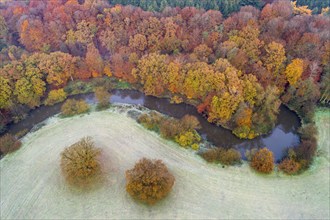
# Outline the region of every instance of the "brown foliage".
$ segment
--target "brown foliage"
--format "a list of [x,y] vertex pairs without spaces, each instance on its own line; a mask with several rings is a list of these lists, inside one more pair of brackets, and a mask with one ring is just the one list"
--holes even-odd
[[89,105],[83,100],[68,99],[62,106],[61,108],[61,112],[63,116],[71,116],[84,113],[89,111]]
[[237,164],[241,162],[241,156],[240,152],[234,149],[226,149],[219,147],[221,148],[217,148],[209,149],[201,154],[201,155],[206,161],[211,162],[219,162],[224,165],[232,165]]
[[21,145],[21,142],[14,136],[10,134],[6,134],[1,137],[0,138],[0,150],[2,154],[5,154],[13,152],[19,149]]
[[199,120],[194,116],[190,115],[186,114],[188,115],[183,116],[181,119],[181,123],[183,127],[185,130],[198,129],[201,127]]
[[270,173],[273,171],[274,167],[274,158],[273,153],[266,148],[262,148],[262,149],[255,153],[250,164],[251,167],[257,171],[263,173]]
[[296,149],[295,147],[295,152],[298,160],[306,160],[310,162],[312,162],[311,161],[316,153],[317,147],[317,142],[315,138],[312,138],[308,140],[302,140],[300,144]]
[[173,175],[169,172],[165,164],[160,160],[154,160],[154,161],[144,158],[135,164],[134,168],[126,171],[126,190],[132,197],[150,205],[154,204],[158,201],[166,196],[171,190],[173,186],[175,179]]
[[179,120],[173,119],[165,119],[167,120],[162,120],[160,124],[159,129],[161,136],[167,139],[172,139],[177,135],[178,135],[183,131]]
[[301,168],[301,164],[292,159],[286,158],[278,165],[279,170],[280,170],[289,175],[291,175],[295,174],[299,172]]
[[98,87],[93,91],[95,92],[95,96],[98,102],[98,108],[103,109],[101,108],[106,108],[108,107],[110,103],[110,99],[111,95],[105,87]]
[[66,179],[69,183],[78,186],[85,186],[91,184],[97,175],[100,174],[101,166],[98,157],[100,154],[100,150],[95,147],[90,137],[85,137],[81,139],[81,140],[66,148],[64,150],[61,154],[61,166],[62,172]]
[[138,123],[142,124],[145,127],[150,130],[155,130],[156,132],[159,128],[159,125],[162,118],[162,117],[159,113],[152,111],[153,112],[142,114],[138,119]]

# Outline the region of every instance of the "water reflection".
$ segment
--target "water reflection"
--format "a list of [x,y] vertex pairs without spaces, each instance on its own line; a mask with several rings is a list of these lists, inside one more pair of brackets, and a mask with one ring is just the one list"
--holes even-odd
[[[299,142],[299,137],[297,134],[297,130],[300,125],[299,119],[297,115],[284,106],[281,106],[279,115],[276,127],[272,130],[270,134],[261,136],[251,140],[243,140],[239,139],[228,130],[209,123],[201,116],[193,106],[182,103],[180,104],[171,104],[168,99],[146,96],[142,93],[138,91],[126,90],[114,90],[110,99],[111,103],[122,103],[142,105],[150,109],[155,110],[176,118],[180,118],[187,114],[195,115],[199,120],[201,124],[201,128],[199,132],[203,138],[205,138],[217,146],[228,147],[234,147],[240,151],[243,157],[246,149],[266,147],[274,152],[275,160],[280,160],[284,155],[285,150],[289,147],[297,146]],[[36,124],[59,112],[61,104],[58,104],[53,106],[44,106],[32,111],[29,115],[29,117],[17,124],[12,125],[9,129],[10,133],[15,133],[23,129],[31,129]],[[74,98],[84,98],[88,103],[92,104],[96,103],[94,94],[83,94],[74,96]]]

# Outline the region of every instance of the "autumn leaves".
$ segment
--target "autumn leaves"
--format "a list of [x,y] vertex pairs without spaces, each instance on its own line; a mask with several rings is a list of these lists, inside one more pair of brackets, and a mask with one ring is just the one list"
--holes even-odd
[[[77,142],[66,148],[64,150],[61,154],[61,162],[60,162],[62,173],[68,183],[75,187],[83,189],[91,189],[94,185],[102,182],[105,171],[101,169],[103,165],[100,159],[102,153],[101,149],[96,147],[91,137],[84,137]],[[150,205],[154,204],[165,197],[171,190],[174,184],[175,178],[169,171],[164,163],[160,160],[152,160],[144,158],[135,164],[134,168],[126,171],[126,191],[134,198]]]

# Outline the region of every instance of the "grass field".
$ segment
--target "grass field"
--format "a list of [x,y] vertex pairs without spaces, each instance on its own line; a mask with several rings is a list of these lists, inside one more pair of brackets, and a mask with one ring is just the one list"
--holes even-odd
[[[176,144],[162,139],[156,133],[148,131],[124,114],[111,111],[96,112],[86,115],[63,119],[53,118],[49,119],[48,124],[36,132],[28,134],[23,140],[23,147],[18,151],[5,157],[0,161],[1,171],[1,194],[0,219],[103,219],[107,218],[140,219],[171,219],[175,218],[182,219],[275,219],[329,219],[329,199],[330,194],[329,189],[329,153],[330,111],[317,111],[317,122],[319,130],[319,154],[310,170],[299,176],[290,177],[277,173],[267,176],[260,175],[251,170],[246,163],[239,167],[231,167],[223,168],[218,165],[208,164],[191,151],[180,148]],[[103,153],[104,170],[106,174],[106,179],[104,183],[92,191],[84,192],[68,187],[65,183],[60,171],[59,163],[61,150],[67,146],[88,135],[92,137]],[[125,191],[125,170],[133,167],[134,163],[143,157],[162,159],[177,179],[170,195],[164,200],[152,207],[137,203],[130,198]]]

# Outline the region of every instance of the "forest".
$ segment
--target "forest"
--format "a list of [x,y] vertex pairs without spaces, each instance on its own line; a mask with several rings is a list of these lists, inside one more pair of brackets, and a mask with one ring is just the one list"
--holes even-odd
[[325,9],[323,14],[313,15],[307,7],[298,6],[289,1],[276,1],[266,5],[260,9],[252,6],[242,6],[238,11],[225,18],[219,10],[205,10],[192,7],[178,8],[167,7],[161,12],[145,11],[138,7],[117,5],[112,6],[106,1],[90,1],[65,0],[47,1],[32,0],[27,3],[12,1],[2,3],[0,20],[1,34],[0,102],[1,116],[1,130],[5,132],[7,124],[21,119],[28,110],[58,99],[62,102],[66,95],[68,83],[72,81],[112,77],[129,83],[146,94],[161,97],[170,97],[174,103],[184,102],[194,105],[200,113],[205,115],[209,122],[217,124],[229,129],[238,137],[251,139],[257,136],[268,132],[275,124],[280,105],[284,104],[298,113],[304,124],[313,123],[314,110],[317,103],[329,104],[330,93],[330,65],[329,61],[330,49],[330,18]]
[[330,116],[330,2],[319,0],[50,0],[0,0],[0,192],[0,219],[71,219],[75,218],[162,219],[222,219],[329,219],[330,192],[329,188],[330,148],[329,136]]

